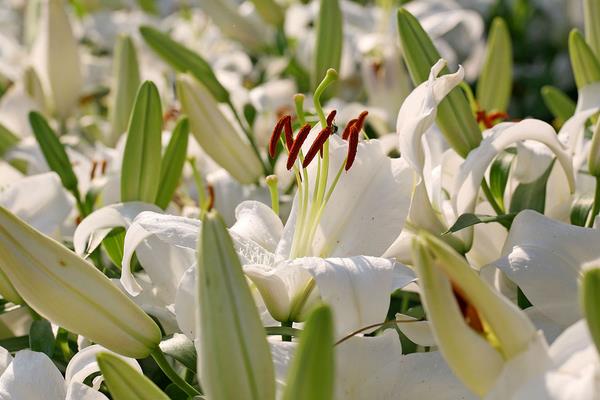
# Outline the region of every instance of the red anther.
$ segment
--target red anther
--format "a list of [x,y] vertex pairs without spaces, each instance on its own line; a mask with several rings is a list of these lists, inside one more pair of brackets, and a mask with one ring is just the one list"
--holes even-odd
[[346,163],[345,167],[345,171],[348,171],[352,166],[355,160],[357,152],[358,146],[358,140],[360,131],[357,128],[358,123],[356,123],[351,127],[351,131],[348,138],[348,150]]
[[298,156],[299,152],[311,129],[311,124],[305,124],[300,130],[297,135],[290,149],[286,166],[287,170],[290,170],[293,166]]
[[368,111],[364,111],[360,113],[356,123],[357,129],[359,133],[362,129],[367,116],[368,116]]
[[94,179],[96,170],[98,165],[97,161],[93,160],[95,161],[92,161],[92,166],[90,174],[90,180],[92,180]]
[[324,144],[330,136],[331,132],[331,127],[327,126],[325,129],[321,130],[316,138],[312,144],[303,161],[302,166],[304,168],[306,168],[314,158],[316,155],[322,148]]
[[105,175],[107,167],[107,162],[106,160],[102,160],[101,163],[101,174],[104,175]]
[[469,302],[463,290],[452,282],[452,289],[464,319],[467,324],[474,330],[479,333],[484,333],[484,328],[478,312],[476,308],[473,304]]
[[351,119],[347,124],[342,134],[342,138],[343,140],[347,140],[351,132],[351,129],[354,124],[359,120],[357,119]]
[[176,119],[180,113],[178,109],[174,107],[170,107],[163,115],[163,122],[168,122],[168,121]]
[[326,122],[327,120],[327,126],[329,127],[331,126],[336,115],[336,110],[332,110],[327,117]]
[[208,199],[209,200],[206,211],[211,211],[214,206],[215,200],[215,196],[214,187],[211,185],[209,184],[207,185]]
[[293,133],[291,121],[291,116],[288,115],[285,121],[284,127],[285,135],[285,139],[286,145],[288,152],[289,152],[293,144],[294,139],[293,138]]
[[269,154],[271,158],[274,158],[276,150],[277,144],[279,140],[285,124],[286,119],[290,116],[282,116],[277,122],[273,130],[269,143]]
[[497,120],[502,119],[508,119],[509,115],[504,112],[495,112],[488,115],[485,110],[477,110],[476,113],[476,119],[478,123],[483,123],[486,129],[492,128]]

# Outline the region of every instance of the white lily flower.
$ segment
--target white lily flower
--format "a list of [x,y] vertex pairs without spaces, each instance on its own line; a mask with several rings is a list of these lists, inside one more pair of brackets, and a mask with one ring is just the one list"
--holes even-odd
[[[413,243],[418,274],[425,306],[439,348],[453,371],[473,392],[482,397],[493,399],[507,399],[515,389],[536,375],[546,370],[551,363],[543,335],[537,331],[524,313],[481,280],[462,257],[446,244],[428,233],[421,233]],[[459,293],[467,308],[460,309],[454,293]],[[451,281],[455,288],[453,293]]]
[[[577,286],[585,264],[597,260],[600,256],[597,244],[600,239],[600,232],[596,229],[579,227],[554,220],[530,210],[525,210],[518,214],[513,223],[502,252],[502,257],[484,269],[486,274],[491,273],[490,269],[498,268],[514,285],[518,285],[533,305],[543,314],[564,328],[581,318]],[[512,298],[516,300],[516,287],[512,286]]]
[[[97,352],[108,352],[115,354],[98,345],[93,345],[79,352],[72,358],[67,366],[65,377],[64,379],[59,370],[45,354],[26,350],[18,351],[13,359],[6,349],[0,347],[0,399],[39,399],[43,398],[49,400],[106,400],[107,396],[97,391],[103,381],[101,376],[94,378],[93,383],[93,388],[88,386],[83,383],[86,378],[99,370],[95,358]],[[139,364],[133,359],[119,356],[136,369],[141,372]]]
[[517,389],[511,398],[513,400],[537,399],[542,400],[566,400],[570,399],[589,400],[595,399],[600,391],[600,361],[597,350],[590,337],[587,325],[585,320],[580,320],[568,328],[554,342],[550,347],[549,354],[554,365],[543,373],[535,377]]
[[[411,271],[389,260],[355,255],[381,255],[400,234],[408,208],[412,179],[410,171],[401,159],[388,159],[377,139],[359,143],[354,167],[344,174],[342,170],[345,164],[347,147],[341,139],[334,135],[329,138],[329,180],[335,188],[328,197],[313,205],[303,203],[303,198],[314,190],[314,180],[320,170],[313,162],[304,172],[308,178],[304,180],[295,200],[290,217],[284,227],[279,217],[267,206],[255,201],[247,201],[240,204],[236,210],[237,221],[230,230],[246,273],[256,286],[272,316],[283,321],[298,321],[302,319],[309,303],[318,295],[332,303],[339,334],[361,328],[366,324],[381,322],[372,320],[370,309],[387,307],[391,291],[410,282],[413,278]],[[127,233],[125,242],[126,254],[132,254],[137,246],[148,238],[159,239],[189,254],[195,250],[199,222],[179,217],[170,217],[152,213],[145,213],[138,216]],[[132,276],[121,279],[126,289],[136,291]],[[129,255],[124,258],[123,273],[128,273]],[[342,171],[339,179],[335,179],[336,171]]]
[[[455,181],[455,187],[453,195],[453,206],[457,216],[467,213],[473,213],[476,207],[480,186],[489,165],[500,152],[509,146],[524,140],[534,140],[544,144],[555,154],[559,163],[564,171],[570,191],[573,193],[575,189],[575,181],[572,160],[564,146],[560,143],[554,130],[549,124],[538,120],[526,119],[518,123],[501,123],[492,128],[479,146],[471,151],[462,165]],[[467,241],[471,243],[473,228],[465,228]]]
[[[476,399],[462,383],[458,381],[446,364],[439,352],[417,353],[403,355],[401,345],[397,335],[393,330],[388,329],[376,337],[355,336],[335,346],[335,400],[365,400],[369,399],[390,400],[401,398],[422,398],[442,400],[469,399]],[[297,343],[279,342],[271,342],[272,350],[279,392],[285,384],[285,380],[290,362],[297,347]]]
[[74,37],[65,8],[64,0],[43,0],[42,5],[42,12],[40,18],[40,25],[32,53],[32,62],[42,83],[50,108],[61,118],[66,118],[77,104],[82,86],[82,74],[77,40]]

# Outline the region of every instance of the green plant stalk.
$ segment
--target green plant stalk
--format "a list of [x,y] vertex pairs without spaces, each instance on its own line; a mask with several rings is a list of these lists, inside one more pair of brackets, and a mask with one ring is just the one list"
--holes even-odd
[[202,394],[192,386],[185,381],[170,365],[164,355],[160,347],[156,347],[156,349],[151,352],[151,356],[160,368],[170,380],[188,395],[192,397]]

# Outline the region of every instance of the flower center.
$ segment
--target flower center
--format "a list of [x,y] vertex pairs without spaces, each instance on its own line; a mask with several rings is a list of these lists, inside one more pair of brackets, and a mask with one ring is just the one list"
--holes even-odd
[[[317,88],[314,95],[314,105],[318,116],[321,129],[305,155],[302,151],[302,147],[313,127],[305,118],[303,107],[304,95],[296,95],[295,99],[297,119],[301,127],[294,138],[292,126],[292,118],[289,114],[282,116],[275,126],[269,144],[269,154],[275,158],[277,143],[281,142],[283,148],[288,154],[286,168],[293,171],[296,179],[297,195],[296,223],[289,257],[292,259],[304,256],[326,256],[326,254],[312,254],[312,245],[324,210],[340,178],[343,171],[348,171],[352,166],[355,160],[358,147],[359,137],[368,113],[364,111],[356,118],[351,120],[344,129],[342,138],[348,142],[348,149],[346,157],[340,166],[333,180],[329,183],[329,151],[330,137],[337,132],[337,127],[334,123],[336,111],[331,111],[326,118],[320,103],[320,96],[327,86],[337,78],[334,70],[329,70],[325,78]],[[308,166],[316,160],[317,168],[310,171],[315,176],[309,176]]]

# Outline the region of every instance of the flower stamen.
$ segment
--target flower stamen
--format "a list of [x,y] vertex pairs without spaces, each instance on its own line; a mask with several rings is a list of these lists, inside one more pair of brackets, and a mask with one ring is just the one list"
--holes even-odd
[[323,146],[328,139],[331,133],[331,127],[327,126],[326,128],[320,131],[317,137],[312,144],[304,159],[301,167],[306,168],[314,158],[316,156],[317,152],[321,151]]
[[274,128],[269,142],[269,154],[271,158],[274,158],[278,142],[280,138],[283,130],[285,130],[286,147],[290,150],[293,141],[291,123],[291,116],[285,115],[279,119]]
[[298,134],[294,140],[290,150],[286,166],[287,170],[289,170],[293,167],[296,160],[304,142],[310,132],[311,128],[311,124],[306,124],[299,130]]

